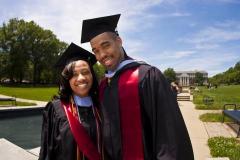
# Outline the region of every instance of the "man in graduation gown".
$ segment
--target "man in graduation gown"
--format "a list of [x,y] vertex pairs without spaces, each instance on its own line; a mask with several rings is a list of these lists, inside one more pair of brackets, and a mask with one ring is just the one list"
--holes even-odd
[[114,160],[156,160],[193,160],[193,152],[189,136],[182,116],[180,110],[169,85],[161,72],[157,68],[146,63],[134,60],[127,55],[122,46],[122,40],[115,30],[121,14],[85,20],[83,22],[81,43],[90,42],[93,51],[98,61],[107,69],[106,78],[100,83],[100,89],[101,111],[103,115],[103,145],[105,146],[106,154]]

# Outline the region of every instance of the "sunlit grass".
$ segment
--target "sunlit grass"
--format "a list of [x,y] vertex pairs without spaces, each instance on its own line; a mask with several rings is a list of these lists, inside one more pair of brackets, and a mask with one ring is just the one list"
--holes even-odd
[[56,95],[58,91],[58,88],[56,87],[29,87],[25,86],[21,87],[20,86],[16,87],[12,87],[0,86],[0,94],[11,96],[19,98],[21,98],[33,100],[46,101],[50,101],[54,95]]
[[[193,101],[196,105],[196,108],[199,109],[222,109],[224,104],[234,103],[235,104],[240,104],[240,85],[232,85],[228,86],[219,86],[218,88],[214,89],[208,89],[205,87],[199,87],[200,91],[198,92],[194,92],[193,97],[194,97]],[[214,98],[214,102],[213,103],[208,105],[204,104],[203,99],[206,95],[207,96]]]
[[230,159],[231,160],[240,160],[240,141],[235,138],[216,137],[215,137],[208,139],[208,143],[210,150],[212,156],[215,157],[229,157]]
[[5,102],[0,102],[0,107],[11,106],[16,106],[14,105],[19,106],[33,106],[37,104],[34,103],[25,102],[17,101],[15,105],[15,102],[7,101],[3,101]]
[[[206,122],[222,122],[223,118],[223,117],[222,113],[206,113],[199,116],[199,117],[201,121]],[[233,121],[229,118],[225,116],[224,118],[224,122],[230,122]]]

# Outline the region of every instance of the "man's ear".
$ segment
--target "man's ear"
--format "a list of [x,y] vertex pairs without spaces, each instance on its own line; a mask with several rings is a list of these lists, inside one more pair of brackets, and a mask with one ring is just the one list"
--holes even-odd
[[117,41],[118,45],[122,47],[122,40],[118,35],[116,38],[116,43]]

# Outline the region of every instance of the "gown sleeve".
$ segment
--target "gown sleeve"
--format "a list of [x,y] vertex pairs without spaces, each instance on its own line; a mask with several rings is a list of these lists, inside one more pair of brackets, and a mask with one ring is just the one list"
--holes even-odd
[[140,87],[139,85],[140,94],[142,109],[141,111],[143,116],[142,120],[144,130],[144,134],[146,138],[144,139],[145,149],[149,151],[147,151],[148,157],[153,157],[150,159],[167,160],[193,160],[193,152],[189,136],[182,116],[177,102],[171,90],[170,85],[166,80],[161,72],[155,67],[151,67],[145,74],[140,74]]
[[39,160],[47,160],[49,156],[50,156],[52,152],[53,146],[51,138],[52,137],[53,119],[53,105],[50,101],[46,106],[43,111],[43,120],[42,124],[41,141],[41,147],[39,156]]
[[44,109],[43,112],[43,121],[42,125],[41,142],[41,147],[39,156],[39,160],[71,160],[76,159],[77,151],[76,153],[77,147],[77,145],[72,134],[66,115],[63,108],[62,107],[60,100],[52,100],[54,101],[48,103]]

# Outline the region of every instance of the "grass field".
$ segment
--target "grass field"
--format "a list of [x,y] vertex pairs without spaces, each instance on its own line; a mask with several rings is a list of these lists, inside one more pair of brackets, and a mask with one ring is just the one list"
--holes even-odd
[[0,86],[0,94],[17,97],[17,98],[21,98],[34,100],[45,101],[50,101],[52,99],[53,95],[56,95],[58,90],[58,88],[56,87],[25,87],[27,86],[19,87],[12,87]]
[[[34,103],[23,102],[17,101],[16,103],[16,107],[17,106],[33,106],[37,104]],[[4,106],[2,107],[11,106],[15,105],[15,104],[14,104],[11,102],[0,102],[0,107]]]
[[[240,85],[232,85],[228,86],[219,86],[218,88],[214,89],[208,89],[205,87],[199,87],[199,90],[201,91],[197,92],[196,91],[192,94],[194,94],[194,100],[193,100],[196,105],[196,108],[199,109],[222,109],[223,105],[227,103],[231,103],[240,104]],[[207,105],[206,106],[203,102],[203,97],[206,97],[204,96],[208,96],[213,98],[214,100],[213,104]]]
[[[223,118],[223,117],[222,113],[206,113],[201,115],[200,114],[199,118],[201,121],[206,122],[222,122]],[[224,118],[224,122],[231,122],[233,121],[229,118],[225,116]]]
[[218,137],[215,137],[208,139],[208,143],[210,150],[212,156],[215,157],[229,157],[230,160],[240,160],[240,141],[235,138]]

